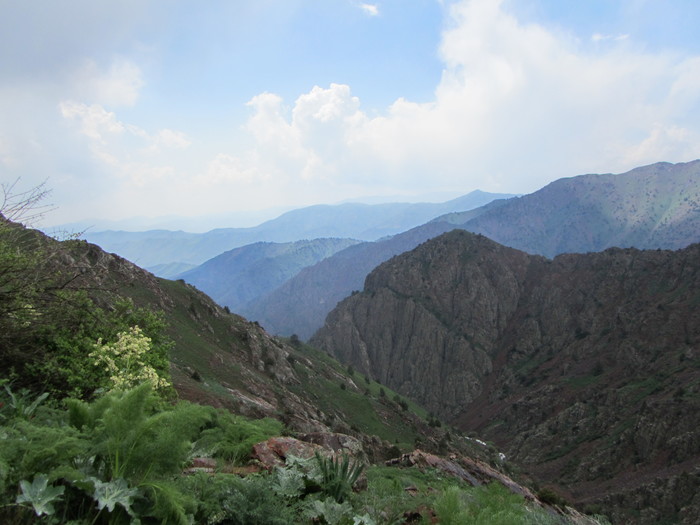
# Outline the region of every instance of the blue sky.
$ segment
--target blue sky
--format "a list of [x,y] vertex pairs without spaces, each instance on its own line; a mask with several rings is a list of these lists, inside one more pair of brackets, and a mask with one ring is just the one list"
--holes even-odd
[[0,0],[0,181],[30,186],[47,179],[57,209],[46,218],[47,223],[118,220],[135,217],[224,215],[384,196],[391,201],[463,194],[473,190],[518,193],[532,192],[555,179],[589,172],[621,172],[656,161],[682,162],[700,157],[700,2],[693,0],[279,0],[187,2],[176,0],[125,0],[120,2]]

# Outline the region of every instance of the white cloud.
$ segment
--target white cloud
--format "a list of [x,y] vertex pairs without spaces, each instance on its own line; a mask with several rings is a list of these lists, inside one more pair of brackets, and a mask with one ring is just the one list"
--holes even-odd
[[223,153],[219,153],[213,160],[209,162],[206,175],[197,177],[197,182],[209,186],[214,186],[223,183],[238,183],[249,184],[256,181],[256,173],[250,167],[246,167],[245,163],[239,158]]
[[191,142],[184,133],[169,129],[162,129],[156,136],[156,141],[163,146],[168,147],[182,149],[187,148],[191,143]]
[[125,130],[125,126],[116,119],[115,113],[107,111],[100,105],[95,104],[89,105],[72,101],[65,101],[60,103],[59,108],[63,117],[67,119],[77,121],[80,127],[80,131],[89,138],[102,144],[106,144],[106,135],[122,134]]
[[173,150],[182,150],[192,144],[184,133],[165,128],[152,135],[138,126],[120,121],[114,112],[107,111],[104,107],[98,104],[86,104],[73,101],[62,101],[59,106],[60,113],[66,120],[76,123],[80,133],[89,139],[89,147],[94,159],[112,174],[137,186],[142,186],[174,176],[176,171],[171,157]]
[[368,15],[371,16],[378,16],[380,13],[378,5],[374,4],[362,3],[360,4],[359,5],[360,9]]
[[[507,10],[508,2],[493,0],[466,0],[450,3],[438,53],[444,68],[431,100],[418,102],[400,97],[382,111],[366,112],[351,86],[338,83],[316,86],[288,101],[273,93],[261,93],[247,102],[251,115],[243,127],[231,122],[225,133],[194,131],[183,124],[187,111],[178,116],[178,124],[158,123],[156,110],[143,117],[138,111],[148,72],[140,68],[149,61],[115,54],[112,48],[86,58],[83,46],[72,46],[72,56],[54,67],[48,61],[21,67],[15,77],[28,78],[50,66],[59,70],[58,74],[0,87],[0,167],[17,166],[12,172],[49,174],[67,189],[88,184],[96,195],[127,200],[132,214],[167,204],[173,208],[155,213],[180,212],[183,197],[202,209],[187,209],[191,213],[336,201],[366,195],[483,190],[521,192],[532,191],[555,178],[594,171],[620,171],[659,160],[682,161],[700,157],[700,57],[646,52],[629,36],[600,34],[581,40],[562,31],[522,22]],[[378,3],[352,3],[370,15],[379,14]]]

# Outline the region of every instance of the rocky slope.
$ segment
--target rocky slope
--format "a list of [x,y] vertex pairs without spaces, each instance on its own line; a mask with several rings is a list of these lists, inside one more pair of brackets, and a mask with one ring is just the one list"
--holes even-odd
[[332,312],[312,343],[422,404],[464,430],[473,430],[491,440],[542,482],[552,482],[572,500],[581,504],[602,505],[620,522],[657,523],[666,520],[695,524],[700,512],[700,429],[696,426],[700,416],[700,244],[678,251],[615,249],[584,255],[563,255],[551,260],[512,249],[463,231],[453,231],[386,262],[368,276],[364,291],[346,299]]
[[[336,431],[354,435],[363,441],[367,454],[378,460],[396,453],[396,448],[411,450],[419,440],[426,449],[435,450],[446,432],[430,426],[425,412],[421,407],[400,398],[390,389],[348,369],[327,355],[294,339],[286,340],[270,336],[260,326],[226,310],[196,288],[183,282],[161,279],[118,256],[107,253],[95,245],[75,240],[60,242],[18,224],[0,223],[0,253],[18,253],[40,263],[13,268],[0,267],[2,306],[13,306],[16,301],[5,300],[13,285],[25,282],[23,271],[32,268],[26,278],[44,282],[47,276],[60,276],[59,280],[51,280],[51,291],[59,281],[61,290],[72,288],[87,294],[105,310],[112,310],[119,299],[128,298],[137,306],[163,315],[168,334],[174,344],[170,352],[171,373],[175,387],[181,398],[220,407],[251,417],[274,417],[284,422],[291,431],[306,433]],[[23,341],[21,348],[6,341],[5,322],[14,312],[3,309],[0,319],[0,381],[13,373],[11,363],[16,359],[31,366],[34,340]],[[40,312],[39,295],[31,295],[32,311]],[[73,301],[67,300],[59,305],[68,313],[73,307]],[[41,390],[45,387],[40,377],[38,382],[23,384]],[[38,326],[42,315],[38,313],[30,322]],[[7,324],[16,330],[17,322]]]

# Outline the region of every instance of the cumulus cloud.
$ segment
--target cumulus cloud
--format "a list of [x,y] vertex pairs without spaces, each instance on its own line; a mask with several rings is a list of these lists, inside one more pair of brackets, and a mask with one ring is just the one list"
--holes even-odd
[[298,97],[290,111],[280,97],[270,94],[259,95],[249,103],[254,112],[248,127],[276,171],[296,174],[302,177],[331,177],[338,187],[360,182],[364,184],[409,185],[426,189],[532,191],[554,178],[592,171],[622,171],[641,164],[663,160],[677,161],[700,157],[697,120],[700,98],[700,58],[637,52],[617,37],[605,48],[587,47],[576,39],[535,24],[524,24],[506,10],[498,0],[467,0],[451,5],[439,52],[445,67],[433,101],[422,104],[399,98],[383,114],[371,116],[362,111],[359,99],[351,95],[350,86],[333,84],[328,88],[317,87]]
[[[105,51],[88,59],[76,52],[49,85],[38,75],[34,86],[0,84],[0,166],[12,166],[15,173],[55,173],[57,182],[93,181],[96,195],[109,184],[115,196],[146,208],[149,202],[173,202],[179,211],[181,196],[204,203],[202,211],[328,202],[365,195],[482,190],[517,192],[533,191],[555,178],[589,172],[622,171],[657,160],[682,161],[700,157],[700,57],[647,51],[629,36],[599,34],[585,40],[516,18],[500,0],[463,0],[446,4],[446,18],[437,55],[444,68],[430,101],[398,98],[386,108],[368,111],[349,85],[338,83],[317,85],[287,101],[275,93],[260,93],[248,101],[249,117],[242,127],[230,124],[231,136],[217,137],[210,146],[206,137],[175,129],[178,125],[139,122],[138,107],[149,76],[136,59]],[[354,3],[370,16],[379,14],[378,3]],[[16,77],[29,78],[29,73],[18,66]],[[34,76],[43,68],[26,66]]]
[[115,113],[108,111],[100,105],[89,105],[73,101],[65,101],[60,103],[59,109],[63,117],[77,122],[81,131],[84,135],[97,142],[104,145],[107,143],[106,135],[119,135],[125,131],[125,126],[117,120]]
[[367,118],[359,110],[360,100],[351,95],[349,85],[331,84],[329,88],[314,87],[311,91],[298,97],[291,112],[286,109],[280,96],[267,93],[256,96],[248,104],[254,112],[247,124],[247,129],[256,140],[255,151],[250,154],[261,163],[260,170],[283,177],[300,177],[306,180],[323,178],[334,172],[348,152],[347,145],[350,135]]

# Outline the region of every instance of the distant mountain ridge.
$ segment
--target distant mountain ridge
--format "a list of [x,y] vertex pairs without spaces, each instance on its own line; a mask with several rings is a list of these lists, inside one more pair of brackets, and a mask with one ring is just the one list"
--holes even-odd
[[120,231],[86,232],[83,238],[144,267],[151,268],[170,263],[200,264],[211,258],[234,248],[262,241],[283,243],[316,238],[352,238],[362,240],[373,240],[405,231],[446,213],[467,210],[481,206],[496,199],[513,197],[515,195],[487,193],[477,190],[463,196],[443,203],[392,203],[371,205],[351,203],[336,205],[317,205],[290,211],[255,227],[243,228],[220,228],[201,234],[178,231],[156,230],[144,232],[126,232]]
[[324,317],[341,299],[362,288],[365,278],[374,266],[433,237],[453,229],[462,229],[482,234],[498,242],[527,252],[551,257],[560,253],[599,251],[612,246],[677,249],[700,241],[700,161],[678,164],[658,163],[618,175],[583,175],[558,180],[531,194],[506,200],[496,200],[482,207],[465,212],[448,214],[391,239],[362,244],[340,252],[319,264],[306,269],[276,290],[252,303],[244,315],[259,320],[270,332],[284,334],[296,333],[303,338],[308,338],[322,325]]

